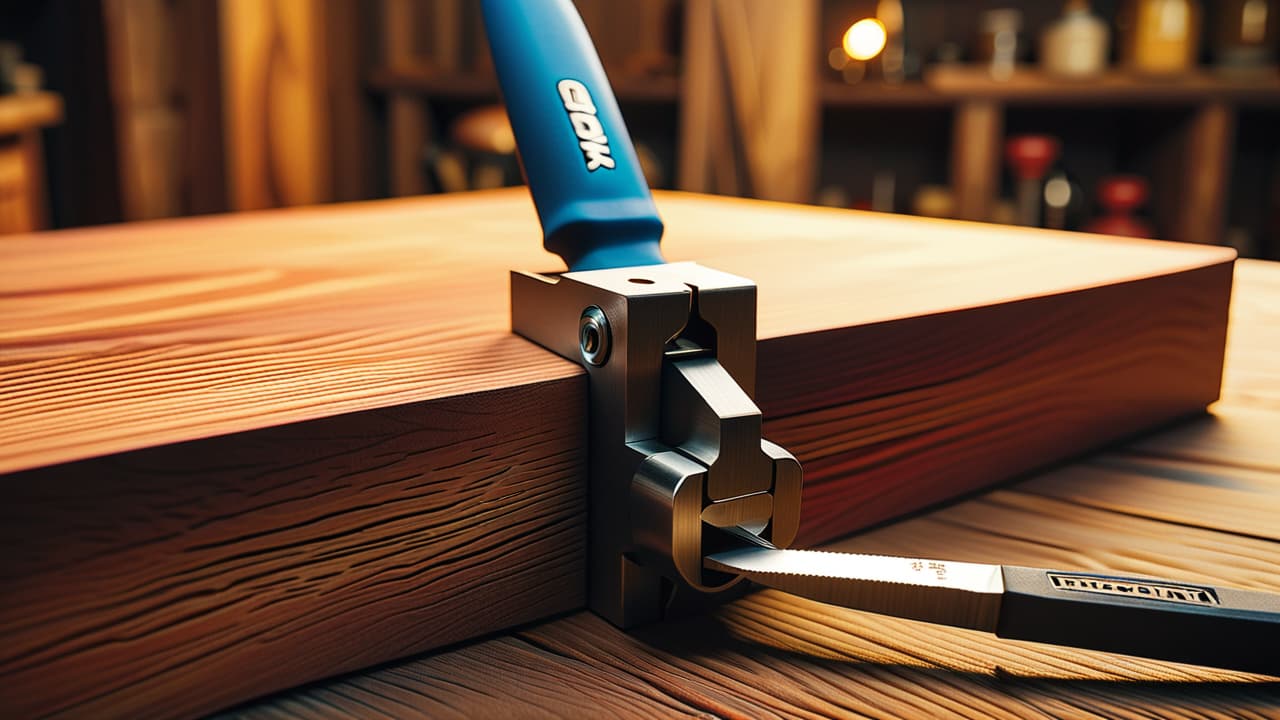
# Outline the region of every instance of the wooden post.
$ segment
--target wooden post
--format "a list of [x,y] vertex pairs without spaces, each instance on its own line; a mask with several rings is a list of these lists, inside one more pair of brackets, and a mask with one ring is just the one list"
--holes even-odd
[[240,210],[324,202],[333,199],[328,110],[327,61],[324,39],[326,5],[305,0],[221,0],[221,44],[230,196],[233,209]]
[[124,219],[133,220],[169,217],[184,214],[182,171],[183,121],[182,112],[172,104],[179,96],[178,40],[175,36],[175,6],[163,0],[106,0],[103,5],[112,103],[114,107],[119,155],[119,178]]
[[812,0],[782,4],[763,0],[704,0],[686,5],[685,67],[680,133],[679,186],[684,189],[746,194],[772,200],[810,201],[815,180],[818,100],[815,56],[818,7]]
[[956,218],[983,221],[989,220],[995,198],[999,191],[1004,108],[1001,104],[989,99],[973,99],[961,103],[955,110],[951,156],[951,183],[956,196]]
[[[388,123],[388,165],[390,176],[390,193],[394,196],[415,195],[430,191],[423,168],[424,154],[430,131],[430,120],[422,99],[399,88],[389,90],[387,111]],[[415,4],[410,0],[384,0],[382,34],[386,69],[393,71],[412,69],[419,64],[414,49],[413,38],[416,21]]]
[[1225,219],[1226,198],[1234,140],[1236,108],[1222,101],[1213,101],[1197,109],[1188,126],[1182,146],[1181,189],[1174,222],[1168,230],[1174,239],[1215,244],[1221,243]]

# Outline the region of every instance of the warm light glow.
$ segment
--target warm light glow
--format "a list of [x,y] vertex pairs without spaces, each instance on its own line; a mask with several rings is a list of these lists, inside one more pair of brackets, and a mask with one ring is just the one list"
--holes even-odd
[[884,49],[887,38],[885,26],[880,20],[873,18],[866,18],[853,23],[844,35],[842,43],[845,53],[852,59],[863,61],[872,59]]

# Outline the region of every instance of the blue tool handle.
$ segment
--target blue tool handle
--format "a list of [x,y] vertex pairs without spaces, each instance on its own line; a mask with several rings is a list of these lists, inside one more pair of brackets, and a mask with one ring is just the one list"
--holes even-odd
[[617,103],[584,24],[570,0],[483,0],[482,8],[490,47],[522,165],[543,228],[545,249],[561,256],[572,271],[664,263],[659,247],[663,229]]

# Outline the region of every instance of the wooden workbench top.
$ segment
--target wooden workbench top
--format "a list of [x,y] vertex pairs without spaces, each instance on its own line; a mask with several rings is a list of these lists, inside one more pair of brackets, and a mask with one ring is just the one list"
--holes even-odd
[[[0,244],[0,373],[1,473],[254,428],[574,376],[582,371],[509,334],[508,269],[556,270],[561,261],[541,249],[528,191],[514,190],[177,220],[5,237]],[[670,230],[663,244],[669,260],[691,260],[751,278],[759,284],[759,337],[795,335],[999,303],[1209,265],[1231,258],[1229,249],[1164,244],[1155,256],[1148,242],[1040,232],[1028,243],[1023,229],[660,192],[657,203]]]
[[[235,718],[522,717],[949,717],[998,718],[1067,717],[1280,717],[1280,684],[1273,678],[1026,643],[835,608],[765,590],[733,602],[713,614],[627,634],[584,612],[477,643],[271,698],[229,713]],[[1280,320],[1280,264],[1238,262],[1223,400],[1203,417],[969,500],[835,543],[839,549],[1154,575],[1280,592]]]
[[[579,609],[586,603],[586,383],[582,369],[508,332],[508,269],[555,269],[559,262],[539,249],[536,220],[525,190],[516,190],[167,221],[8,237],[0,241],[0,486],[0,704],[18,715],[189,716]],[[668,227],[665,253],[751,278],[759,284],[758,395],[767,437],[791,449],[806,466],[800,544],[823,542],[1197,412],[1218,398],[1234,253],[1230,250],[661,192],[656,199]]]

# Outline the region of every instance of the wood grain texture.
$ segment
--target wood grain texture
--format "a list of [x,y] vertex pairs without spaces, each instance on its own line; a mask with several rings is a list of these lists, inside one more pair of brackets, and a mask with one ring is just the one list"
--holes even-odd
[[1224,373],[1223,400],[1231,404],[1270,410],[1280,410],[1280,276],[1275,263],[1249,260],[1237,263],[1236,277],[1255,291],[1234,294],[1231,309],[1232,328],[1245,325],[1259,329],[1248,333],[1233,330],[1229,333],[1227,347],[1228,371]]
[[[582,603],[582,376],[578,368],[508,333],[507,269],[554,269],[558,263],[538,248],[535,216],[523,190],[15,236],[0,244],[0,428],[0,481],[15,489],[4,511],[5,575],[0,631],[14,650],[0,657],[0,699],[76,714],[129,714],[161,703],[175,714],[204,712],[253,696],[576,607]],[[793,445],[810,469],[806,538],[817,541],[970,489],[1204,407],[1216,395],[1231,253],[1222,249],[1048,233],[667,193],[657,198],[668,227],[667,254],[753,278],[760,284],[760,397],[774,438]],[[445,560],[459,547],[492,542],[495,549],[456,566]],[[503,510],[492,518],[471,510],[473,487]],[[421,520],[463,517],[455,533]],[[248,638],[271,638],[269,651]]]
[[762,384],[761,403],[767,416],[766,435],[793,451],[805,463],[804,522],[798,541],[802,546],[824,541],[914,510],[922,496],[943,498],[985,487],[993,477],[1007,478],[1199,410],[1217,398],[1222,359],[1215,353],[1183,353],[1187,344],[1222,347],[1226,321],[1220,305],[1171,300],[1183,290],[1196,286],[1204,297],[1228,295],[1232,270],[1224,266],[1146,282],[1140,287],[1113,286],[1076,294],[1050,296],[969,311],[965,322],[950,313],[899,321],[892,330],[875,326],[823,333],[786,343],[763,342],[760,352]]
[[[625,634],[586,612],[464,647],[281,695],[228,713],[226,718],[467,717],[609,716],[638,718],[686,716],[740,718],[787,717],[1145,718],[1154,717],[1267,718],[1280,715],[1280,684],[1273,678],[995,638],[983,633],[938,627],[821,605],[768,590],[729,603],[710,615]],[[1188,580],[1280,592],[1280,538],[1275,531],[1280,496],[1279,409],[1227,403],[1217,405],[1213,414],[1089,459],[955,505],[834,543],[833,549],[1180,577]],[[1250,262],[1237,290],[1229,377],[1256,379],[1257,356],[1233,351],[1238,344],[1275,336],[1254,312],[1237,312],[1242,303],[1280,307],[1280,294],[1270,284],[1280,279],[1280,267]],[[1230,396],[1246,388],[1235,381],[1224,390]],[[1252,386],[1259,390],[1280,390],[1275,381]]]
[[0,637],[0,705],[14,718],[51,714],[72,717],[194,716],[280,689],[581,607],[585,600],[585,461],[584,382],[569,379],[356,413],[83,461],[6,476],[6,501],[0,509]]
[[684,77],[680,131],[679,186],[683,189],[745,195],[773,200],[802,201],[812,197],[817,163],[812,149],[817,141],[817,86],[815,65],[809,60],[816,55],[818,4],[810,0],[776,3],[763,0],[734,2],[712,1],[686,4]]

